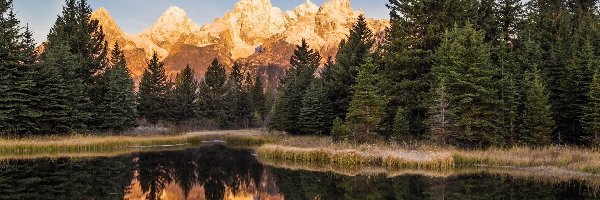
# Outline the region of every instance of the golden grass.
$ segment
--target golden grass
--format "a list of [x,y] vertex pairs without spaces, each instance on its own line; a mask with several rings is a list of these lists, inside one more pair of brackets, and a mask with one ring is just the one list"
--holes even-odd
[[0,159],[24,158],[39,157],[69,157],[73,155],[95,155],[112,154],[115,152],[129,152],[133,149],[171,147],[197,145],[201,144],[207,141],[212,141],[217,140],[226,142],[231,145],[259,145],[268,142],[268,138],[262,138],[257,136],[242,134],[244,133],[222,135],[217,132],[208,132],[200,134],[172,135],[150,136],[101,136],[85,135],[59,136],[19,138],[8,138],[0,139]]
[[462,166],[474,166],[478,165],[499,166],[528,167],[554,167],[566,170],[596,174],[600,174],[600,154],[597,150],[591,149],[585,149],[573,147],[555,146],[540,148],[517,147],[509,149],[497,149],[493,148],[485,150],[468,151],[454,150],[452,154],[456,164]]
[[365,165],[382,167],[394,170],[403,169],[452,170],[461,167],[471,167],[484,166],[499,167],[508,166],[522,168],[545,167],[553,167],[561,170],[594,174],[600,174],[600,151],[596,149],[586,149],[574,147],[554,146],[539,148],[517,147],[506,149],[491,148],[484,150],[462,150],[450,147],[442,147],[420,144],[393,144],[382,142],[370,145],[364,145],[348,143],[333,143],[329,137],[318,137],[302,136],[298,137],[282,136],[269,136],[277,142],[273,144],[263,145],[257,149],[257,155],[273,160],[277,159],[291,161],[346,166]]

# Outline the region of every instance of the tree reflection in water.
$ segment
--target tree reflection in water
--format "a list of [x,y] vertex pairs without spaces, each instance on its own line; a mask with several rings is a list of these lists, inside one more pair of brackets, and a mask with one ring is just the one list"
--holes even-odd
[[564,181],[547,182],[509,176],[480,173],[457,175],[441,178],[416,175],[407,175],[395,177],[388,177],[384,175],[368,176],[347,176],[330,173],[282,169],[263,166],[253,155],[251,150],[228,148],[222,145],[215,145],[177,151],[142,153],[111,158],[77,159],[47,159],[4,161],[0,166],[0,199],[239,199],[290,199],[294,200],[333,199],[497,199],[600,199],[597,182],[577,181]]

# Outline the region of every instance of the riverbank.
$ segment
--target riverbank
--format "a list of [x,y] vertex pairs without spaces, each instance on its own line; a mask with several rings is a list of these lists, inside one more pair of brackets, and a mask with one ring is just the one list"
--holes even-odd
[[372,145],[360,145],[348,143],[335,143],[328,137],[304,136],[288,136],[283,134],[269,133],[258,130],[239,130],[237,131],[216,131],[196,132],[174,135],[136,136],[105,136],[83,135],[44,137],[16,138],[8,138],[0,139],[0,160],[24,158],[57,157],[86,157],[120,155],[129,153],[154,149],[185,148],[206,143],[225,143],[236,146],[250,146],[256,149],[257,156],[261,159],[276,162],[298,163],[348,169],[371,167],[385,169],[389,171],[406,170],[422,170],[439,173],[469,167],[505,167],[547,169],[579,173],[600,174],[600,152],[596,149],[587,149],[557,146],[541,148],[516,147],[510,149],[464,150],[448,147],[440,147],[425,145],[403,145],[384,143],[380,143]]
[[24,158],[59,157],[82,157],[113,156],[156,149],[168,149],[195,146],[205,143],[223,143],[246,146],[253,145],[259,145],[270,142],[267,137],[261,137],[240,132],[216,131],[218,132],[200,132],[192,134],[162,135],[118,136],[107,135],[103,136],[91,135],[49,136],[18,138],[4,138],[0,139],[0,160]]
[[554,146],[539,148],[517,147],[506,149],[500,149],[492,148],[484,150],[463,150],[450,147],[440,147],[424,145],[402,145],[383,143],[371,145],[358,145],[347,143],[333,143],[329,137],[289,137],[272,144],[265,144],[257,149],[257,155],[269,160],[281,160],[290,162],[334,165],[342,167],[347,166],[362,166],[381,167],[391,171],[403,169],[446,171],[469,167],[502,167],[550,169],[554,171],[567,171],[579,173],[600,174],[600,152],[596,149],[585,149],[573,147]]

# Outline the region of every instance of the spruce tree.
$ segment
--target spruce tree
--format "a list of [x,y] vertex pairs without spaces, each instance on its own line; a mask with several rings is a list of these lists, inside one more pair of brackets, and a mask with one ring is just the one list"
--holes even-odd
[[498,40],[500,37],[500,31],[499,10],[499,6],[496,0],[480,0],[475,21],[476,21],[476,29],[481,30],[485,32],[484,40],[486,43],[497,44]]
[[35,118],[39,117],[40,111],[32,105],[34,98],[32,92],[35,82],[33,66],[35,59],[34,43],[32,39],[31,33],[28,28],[24,30],[19,25],[19,21],[15,16],[12,5],[12,0],[0,0],[0,47],[0,87],[0,134],[12,134],[31,133],[36,131]]
[[581,138],[588,144],[597,146],[600,145],[600,73],[597,68],[594,72],[591,84],[590,85],[590,89],[586,95],[588,100],[587,104],[583,107],[583,111],[582,122],[587,137]]
[[340,43],[338,53],[336,57],[336,62],[333,66],[331,62],[326,68],[327,70],[323,77],[329,90],[328,92],[330,100],[333,102],[335,116],[343,118],[348,111],[349,104],[352,97],[352,87],[356,84],[359,68],[371,54],[374,42],[372,31],[369,28],[366,20],[364,16],[360,15],[356,22],[350,30],[350,34],[348,38]]
[[290,60],[291,66],[286,72],[285,77],[281,80],[280,93],[275,105],[272,122],[271,122],[270,127],[276,130],[285,131],[291,134],[301,134],[301,126],[299,122],[299,115],[301,111],[302,101],[305,95],[307,88],[313,80],[315,71],[319,65],[320,59],[319,53],[311,49],[304,39],[301,45],[297,45],[296,49]]
[[[250,97],[252,103],[252,107],[256,113],[256,114],[259,118],[258,121],[264,121],[266,118],[270,110],[267,105],[266,98],[266,94],[265,96],[263,82],[261,78],[261,75],[256,75],[255,79],[252,82],[251,88],[249,89]],[[248,74],[248,77],[250,77],[250,74]]]
[[526,75],[526,91],[524,99],[524,107],[522,119],[520,139],[522,143],[530,145],[542,146],[550,144],[554,123],[549,102],[549,95],[541,79],[540,71],[536,69],[532,71],[528,71]]
[[83,86],[85,82],[80,78],[75,78],[74,71],[78,66],[79,59],[74,55],[70,53],[67,45],[55,45],[46,49],[42,59],[42,64],[38,70],[37,80],[35,88],[35,94],[39,99],[35,106],[39,108],[43,112],[36,122],[40,127],[40,131],[45,131],[46,134],[62,134],[87,130],[87,123],[91,117],[85,106],[89,105],[89,99]]
[[299,116],[299,121],[301,128],[301,133],[308,135],[310,134],[315,135],[328,135],[332,128],[334,118],[333,117],[332,103],[328,99],[327,91],[322,82],[322,80],[314,80],[307,89],[304,97],[302,101],[302,105]]
[[228,125],[228,120],[227,115],[225,95],[227,91],[227,75],[224,66],[220,64],[218,60],[214,59],[211,64],[206,73],[204,79],[200,84],[200,89],[198,113],[201,119],[209,126],[216,126],[223,127]]
[[168,120],[169,112],[169,107],[168,102],[172,87],[172,83],[168,79],[164,67],[164,63],[158,60],[158,55],[155,51],[152,58],[148,64],[148,68],[145,70],[141,79],[138,94],[138,111],[141,118],[148,120],[149,123],[155,124],[160,120]]
[[239,63],[235,63],[229,76],[227,85],[228,89],[226,96],[226,98],[228,101],[227,109],[228,121],[233,127],[238,128],[247,128],[249,125],[252,117],[252,113],[249,95],[243,86],[244,78],[242,71],[242,67]]
[[499,8],[498,9],[498,16],[500,32],[504,41],[512,44],[514,38],[519,30],[519,25],[521,22],[523,14],[523,6],[520,0],[499,0],[498,3]]
[[354,141],[363,143],[364,142],[371,142],[378,137],[378,132],[384,117],[385,117],[385,107],[387,102],[387,98],[381,95],[379,86],[381,78],[377,71],[377,67],[372,62],[371,58],[367,58],[366,63],[361,66],[356,84],[353,88],[353,94],[346,120],[346,126],[352,135]]
[[337,117],[336,118],[333,123],[332,130],[331,129],[332,140],[335,142],[343,141],[347,141],[351,139],[351,135],[348,129],[347,128],[345,123],[341,118]]
[[[66,0],[62,12],[58,17],[49,34],[48,39],[44,44],[44,49],[50,49],[54,46],[66,45],[69,52],[77,57],[78,66],[71,69],[70,77],[63,77],[67,80],[81,80],[83,84],[77,84],[80,88],[75,89],[83,91],[88,102],[79,102],[79,108],[74,108],[88,116],[95,115],[101,115],[101,113],[91,113],[95,111],[101,112],[92,102],[101,101],[102,96],[95,92],[94,88],[98,87],[98,80],[109,65],[108,58],[108,44],[105,40],[105,35],[98,21],[90,18],[92,11],[86,0]],[[88,117],[85,119],[83,118],[79,120],[85,120],[86,125],[90,125],[95,121]]]
[[565,75],[561,82],[560,109],[561,123],[559,129],[561,132],[561,141],[565,141],[571,143],[576,143],[580,144],[585,143],[581,140],[584,136],[583,128],[581,123],[583,112],[582,108],[587,102],[587,97],[586,95],[589,91],[589,85],[591,82],[592,76],[589,72],[594,70],[600,63],[594,52],[594,49],[590,42],[586,42],[582,47],[580,51],[574,52],[571,60],[565,71]]
[[496,74],[497,71],[492,68],[490,64],[490,48],[483,42],[484,38],[483,33],[474,29],[468,22],[464,27],[455,27],[453,30],[446,33],[446,37],[436,53],[437,60],[434,69],[435,80],[445,80],[447,84],[447,88],[449,95],[449,102],[453,102],[449,108],[450,118],[455,136],[452,140],[460,145],[470,147],[482,147],[492,145],[503,145],[504,141],[498,121],[500,117],[496,109],[501,105],[497,98],[497,91],[496,86],[492,79]]
[[121,131],[136,126],[137,112],[134,91],[134,84],[129,71],[123,52],[117,42],[111,53],[110,65],[112,65],[98,78],[95,91],[100,98],[96,99],[94,103],[96,110],[93,118],[95,122],[95,129],[103,131]]
[[396,112],[394,120],[393,128],[393,132],[391,138],[393,140],[399,140],[403,138],[407,138],[407,136],[410,136],[409,123],[409,118],[408,114],[404,108],[399,107]]
[[173,92],[173,99],[175,100],[173,106],[173,114],[172,118],[176,123],[180,123],[192,120],[197,117],[198,103],[199,93],[199,83],[194,77],[195,72],[188,65],[184,70],[177,74],[175,81],[175,86]]
[[431,69],[434,60],[432,56],[442,40],[444,31],[453,27],[454,23],[462,24],[468,21],[474,21],[477,14],[477,1],[471,0],[389,0],[387,5],[390,10],[390,16],[391,26],[389,30],[388,42],[384,47],[384,64],[382,74],[389,84],[383,92],[392,98],[387,108],[386,125],[391,123],[398,107],[405,107],[410,116],[410,131],[413,136],[425,138],[429,128],[424,123],[429,119],[427,115],[429,104],[428,97],[431,85]]
[[429,123],[431,134],[431,140],[437,143],[444,145],[448,144],[452,131],[452,125],[450,121],[450,116],[449,109],[450,105],[449,98],[450,100],[449,94],[446,87],[446,82],[444,78],[440,78],[442,79],[436,81],[436,84],[432,91],[433,92],[432,97],[433,102],[430,107],[429,114],[431,117]]

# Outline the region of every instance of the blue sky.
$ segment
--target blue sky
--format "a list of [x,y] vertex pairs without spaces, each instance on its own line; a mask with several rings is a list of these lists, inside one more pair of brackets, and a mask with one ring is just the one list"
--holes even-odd
[[[88,0],[94,10],[100,7],[106,7],[113,17],[124,31],[130,34],[136,34],[151,26],[154,21],[170,6],[177,6],[183,8],[187,13],[190,18],[200,25],[208,23],[219,17],[223,16],[225,12],[232,9],[237,0]],[[34,31],[35,38],[38,43],[44,40],[55,20],[57,15],[61,12],[63,0],[16,0],[14,3],[15,10],[23,25],[28,24],[30,28]],[[388,0],[350,0],[354,9],[362,9],[368,17],[377,18],[388,18],[388,11],[385,5]],[[290,10],[300,4],[305,2],[305,0],[270,0],[273,5],[284,10]],[[315,4],[320,5],[328,0],[312,0]]]

